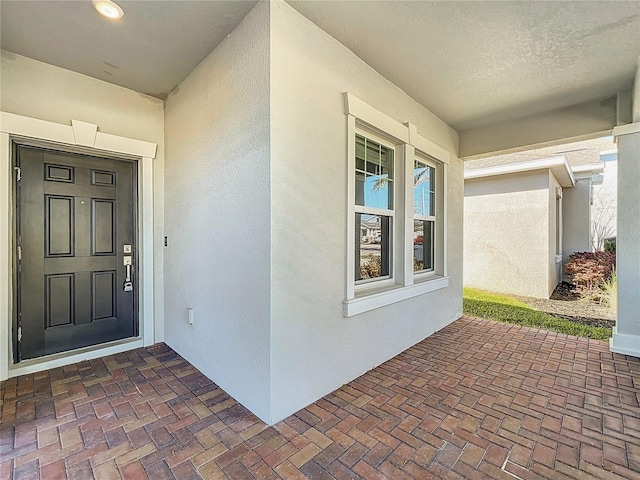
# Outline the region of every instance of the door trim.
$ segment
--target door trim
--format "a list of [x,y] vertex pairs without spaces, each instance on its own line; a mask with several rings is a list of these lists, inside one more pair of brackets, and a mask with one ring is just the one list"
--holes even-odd
[[[154,320],[154,280],[153,160],[156,154],[158,144],[99,132],[97,125],[73,120],[70,126],[4,112],[0,112],[0,193],[0,216],[0,380],[61,366],[153,344],[156,340]],[[14,309],[13,272],[14,251],[13,238],[15,174],[13,170],[12,145],[14,141],[24,144],[115,158],[136,159],[138,164],[138,221],[140,290],[139,301],[139,336],[128,339],[43,357],[14,364],[11,330]]]

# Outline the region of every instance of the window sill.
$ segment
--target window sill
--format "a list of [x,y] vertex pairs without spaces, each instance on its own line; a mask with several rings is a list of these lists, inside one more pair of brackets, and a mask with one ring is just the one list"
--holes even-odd
[[449,281],[449,277],[436,277],[413,284],[409,286],[397,286],[379,291],[370,291],[358,297],[344,301],[343,314],[346,317],[351,317],[372,310],[408,299],[430,292],[448,287]]

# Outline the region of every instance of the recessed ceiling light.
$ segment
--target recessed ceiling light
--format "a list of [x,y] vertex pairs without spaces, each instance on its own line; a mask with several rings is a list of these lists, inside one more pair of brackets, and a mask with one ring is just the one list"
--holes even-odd
[[114,2],[110,0],[92,0],[93,7],[98,11],[101,15],[110,19],[118,19],[123,17],[124,13],[121,7]]

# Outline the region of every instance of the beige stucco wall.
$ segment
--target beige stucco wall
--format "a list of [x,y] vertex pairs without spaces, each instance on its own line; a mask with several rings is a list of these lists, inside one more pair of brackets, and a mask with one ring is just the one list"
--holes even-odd
[[[462,162],[457,159],[457,133],[358,58],[349,50],[283,2],[271,2],[271,77],[272,281],[271,324],[272,420],[277,421],[395,355],[458,318],[462,313]],[[342,316],[347,276],[346,251],[354,246],[347,244],[347,119],[344,113],[342,93],[346,90],[397,121],[415,123],[419,133],[451,152],[452,156],[448,172],[448,246],[449,287],[348,318]]]
[[469,179],[464,182],[464,285],[491,291],[544,298],[549,296],[550,246],[549,236],[551,227],[550,221],[550,177],[547,170]]
[[570,255],[575,252],[584,252],[591,251],[592,247],[591,240],[591,193],[592,187],[591,176],[584,178],[577,178],[575,186],[571,188],[563,188],[563,263],[566,263]]
[[[73,119],[96,124],[100,132],[152,142],[158,145],[156,157],[153,161],[154,224],[154,304],[156,341],[162,341],[164,328],[163,243],[164,207],[164,103],[160,100],[119,86],[2,50],[0,60],[0,110],[11,113],[66,125],[70,125]],[[3,196],[9,192],[0,192]]]
[[[269,25],[269,4],[261,1],[235,29],[170,95],[166,102],[166,231],[168,238],[166,253],[166,342],[202,372],[266,422],[270,417],[270,335],[269,331],[270,255]],[[195,322],[187,324],[187,308],[193,308]]]

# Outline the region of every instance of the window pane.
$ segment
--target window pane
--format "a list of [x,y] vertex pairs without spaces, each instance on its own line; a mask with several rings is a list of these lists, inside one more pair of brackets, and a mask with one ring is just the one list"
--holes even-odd
[[355,199],[356,205],[364,205],[365,185],[365,176],[363,173],[356,171],[355,180]]
[[361,280],[389,276],[390,272],[390,217],[377,215],[372,215],[356,213],[356,229],[355,276],[356,280]]
[[[357,134],[356,139],[356,205],[364,206],[389,210],[393,208],[393,150]],[[367,175],[362,185],[363,179],[357,176],[361,172]]]
[[414,213],[419,215],[430,216],[435,216],[435,168],[429,166],[416,160],[414,163]]
[[365,156],[365,138],[359,135],[356,135],[356,158],[360,158],[360,159],[364,160]]
[[434,222],[430,221],[414,220],[413,246],[414,250],[414,255],[413,268],[414,272],[425,271],[429,271],[433,270],[434,247],[433,240],[433,236]]
[[372,173],[376,173],[375,170],[380,164],[381,149],[381,145],[368,139],[365,139],[365,143],[366,147],[365,153],[367,164],[367,171]]

